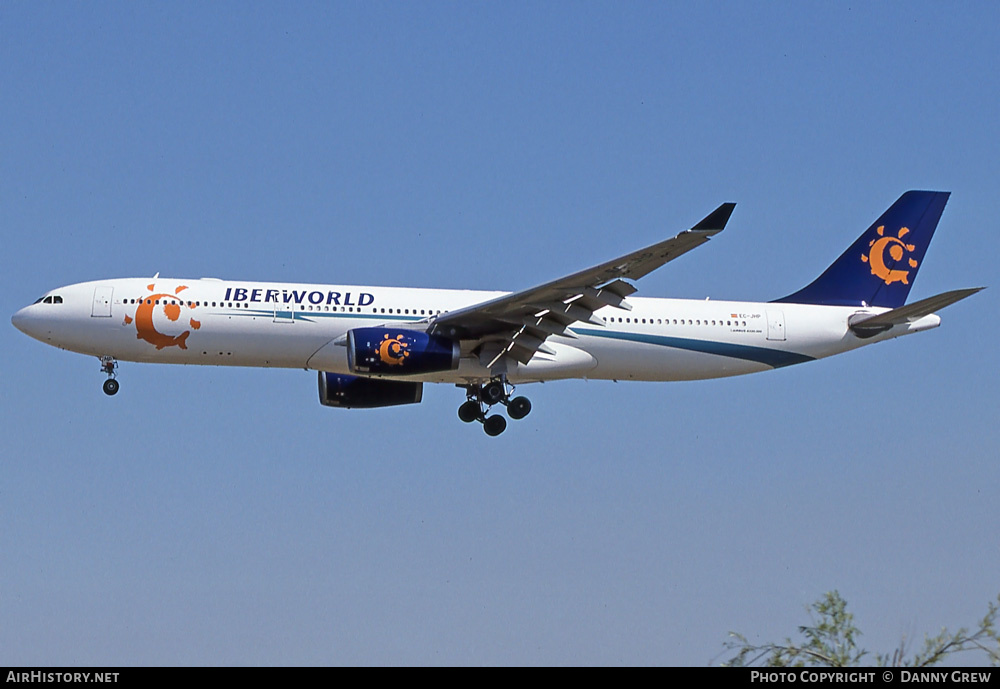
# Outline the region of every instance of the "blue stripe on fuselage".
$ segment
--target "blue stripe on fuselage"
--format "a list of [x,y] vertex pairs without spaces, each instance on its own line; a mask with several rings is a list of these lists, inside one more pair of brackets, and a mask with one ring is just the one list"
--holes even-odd
[[574,333],[604,338],[625,340],[698,352],[757,362],[776,368],[812,361],[814,357],[792,352],[753,346],[711,341],[662,336],[640,333],[598,330],[586,328],[572,328]]

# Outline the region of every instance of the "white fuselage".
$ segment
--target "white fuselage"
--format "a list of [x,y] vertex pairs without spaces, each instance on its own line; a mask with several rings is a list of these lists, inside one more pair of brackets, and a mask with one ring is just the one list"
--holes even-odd
[[[425,330],[431,317],[502,296],[504,292],[222,281],[211,279],[168,279],[156,277],[105,280],[72,285],[49,292],[47,297],[19,311],[12,320],[20,330],[53,346],[85,354],[135,362],[295,368],[350,374],[344,335],[353,328],[383,326]],[[940,318],[932,314],[863,340],[848,328],[848,318],[857,313],[881,313],[887,309],[789,304],[631,297],[632,311],[607,306],[596,313],[603,325],[577,323],[570,328],[576,337],[554,336],[546,342],[553,353],[537,352],[528,364],[517,364],[507,372],[512,383],[572,378],[660,381],[704,379],[745,374],[820,358],[939,325]],[[405,377],[409,380],[464,383],[489,379],[490,373],[477,356],[464,349],[458,370]]]

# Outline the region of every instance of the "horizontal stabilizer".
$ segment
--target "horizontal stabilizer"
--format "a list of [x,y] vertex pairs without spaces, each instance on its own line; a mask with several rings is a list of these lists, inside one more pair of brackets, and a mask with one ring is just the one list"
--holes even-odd
[[860,337],[870,337],[890,329],[895,325],[899,325],[915,321],[981,291],[985,287],[978,287],[951,291],[921,300],[874,316],[860,315],[853,317],[849,322],[850,328]]

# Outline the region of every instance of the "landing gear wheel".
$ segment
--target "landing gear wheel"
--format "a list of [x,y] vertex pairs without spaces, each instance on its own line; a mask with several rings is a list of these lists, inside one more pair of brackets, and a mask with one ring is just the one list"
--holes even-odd
[[458,412],[460,420],[466,423],[469,423],[479,419],[482,414],[480,404],[473,400],[468,400],[459,407]]
[[502,383],[498,381],[491,381],[482,387],[479,394],[480,400],[487,405],[491,406],[501,401],[505,396],[506,392]]
[[113,378],[108,378],[103,384],[103,390],[106,395],[111,396],[115,395],[119,391],[120,385],[117,380]]
[[483,420],[484,430],[488,436],[496,436],[502,433],[506,428],[506,420],[503,416],[497,415],[493,415]]
[[507,412],[511,419],[518,420],[523,418],[529,414],[531,410],[531,403],[526,397],[520,396],[509,400],[507,407]]

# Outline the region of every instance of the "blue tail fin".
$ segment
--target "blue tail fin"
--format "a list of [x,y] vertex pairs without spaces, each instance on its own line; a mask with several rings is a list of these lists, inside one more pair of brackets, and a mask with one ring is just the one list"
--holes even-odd
[[806,287],[775,302],[831,305],[872,306],[895,308],[903,306],[950,194],[946,192],[907,191],[818,278]]

